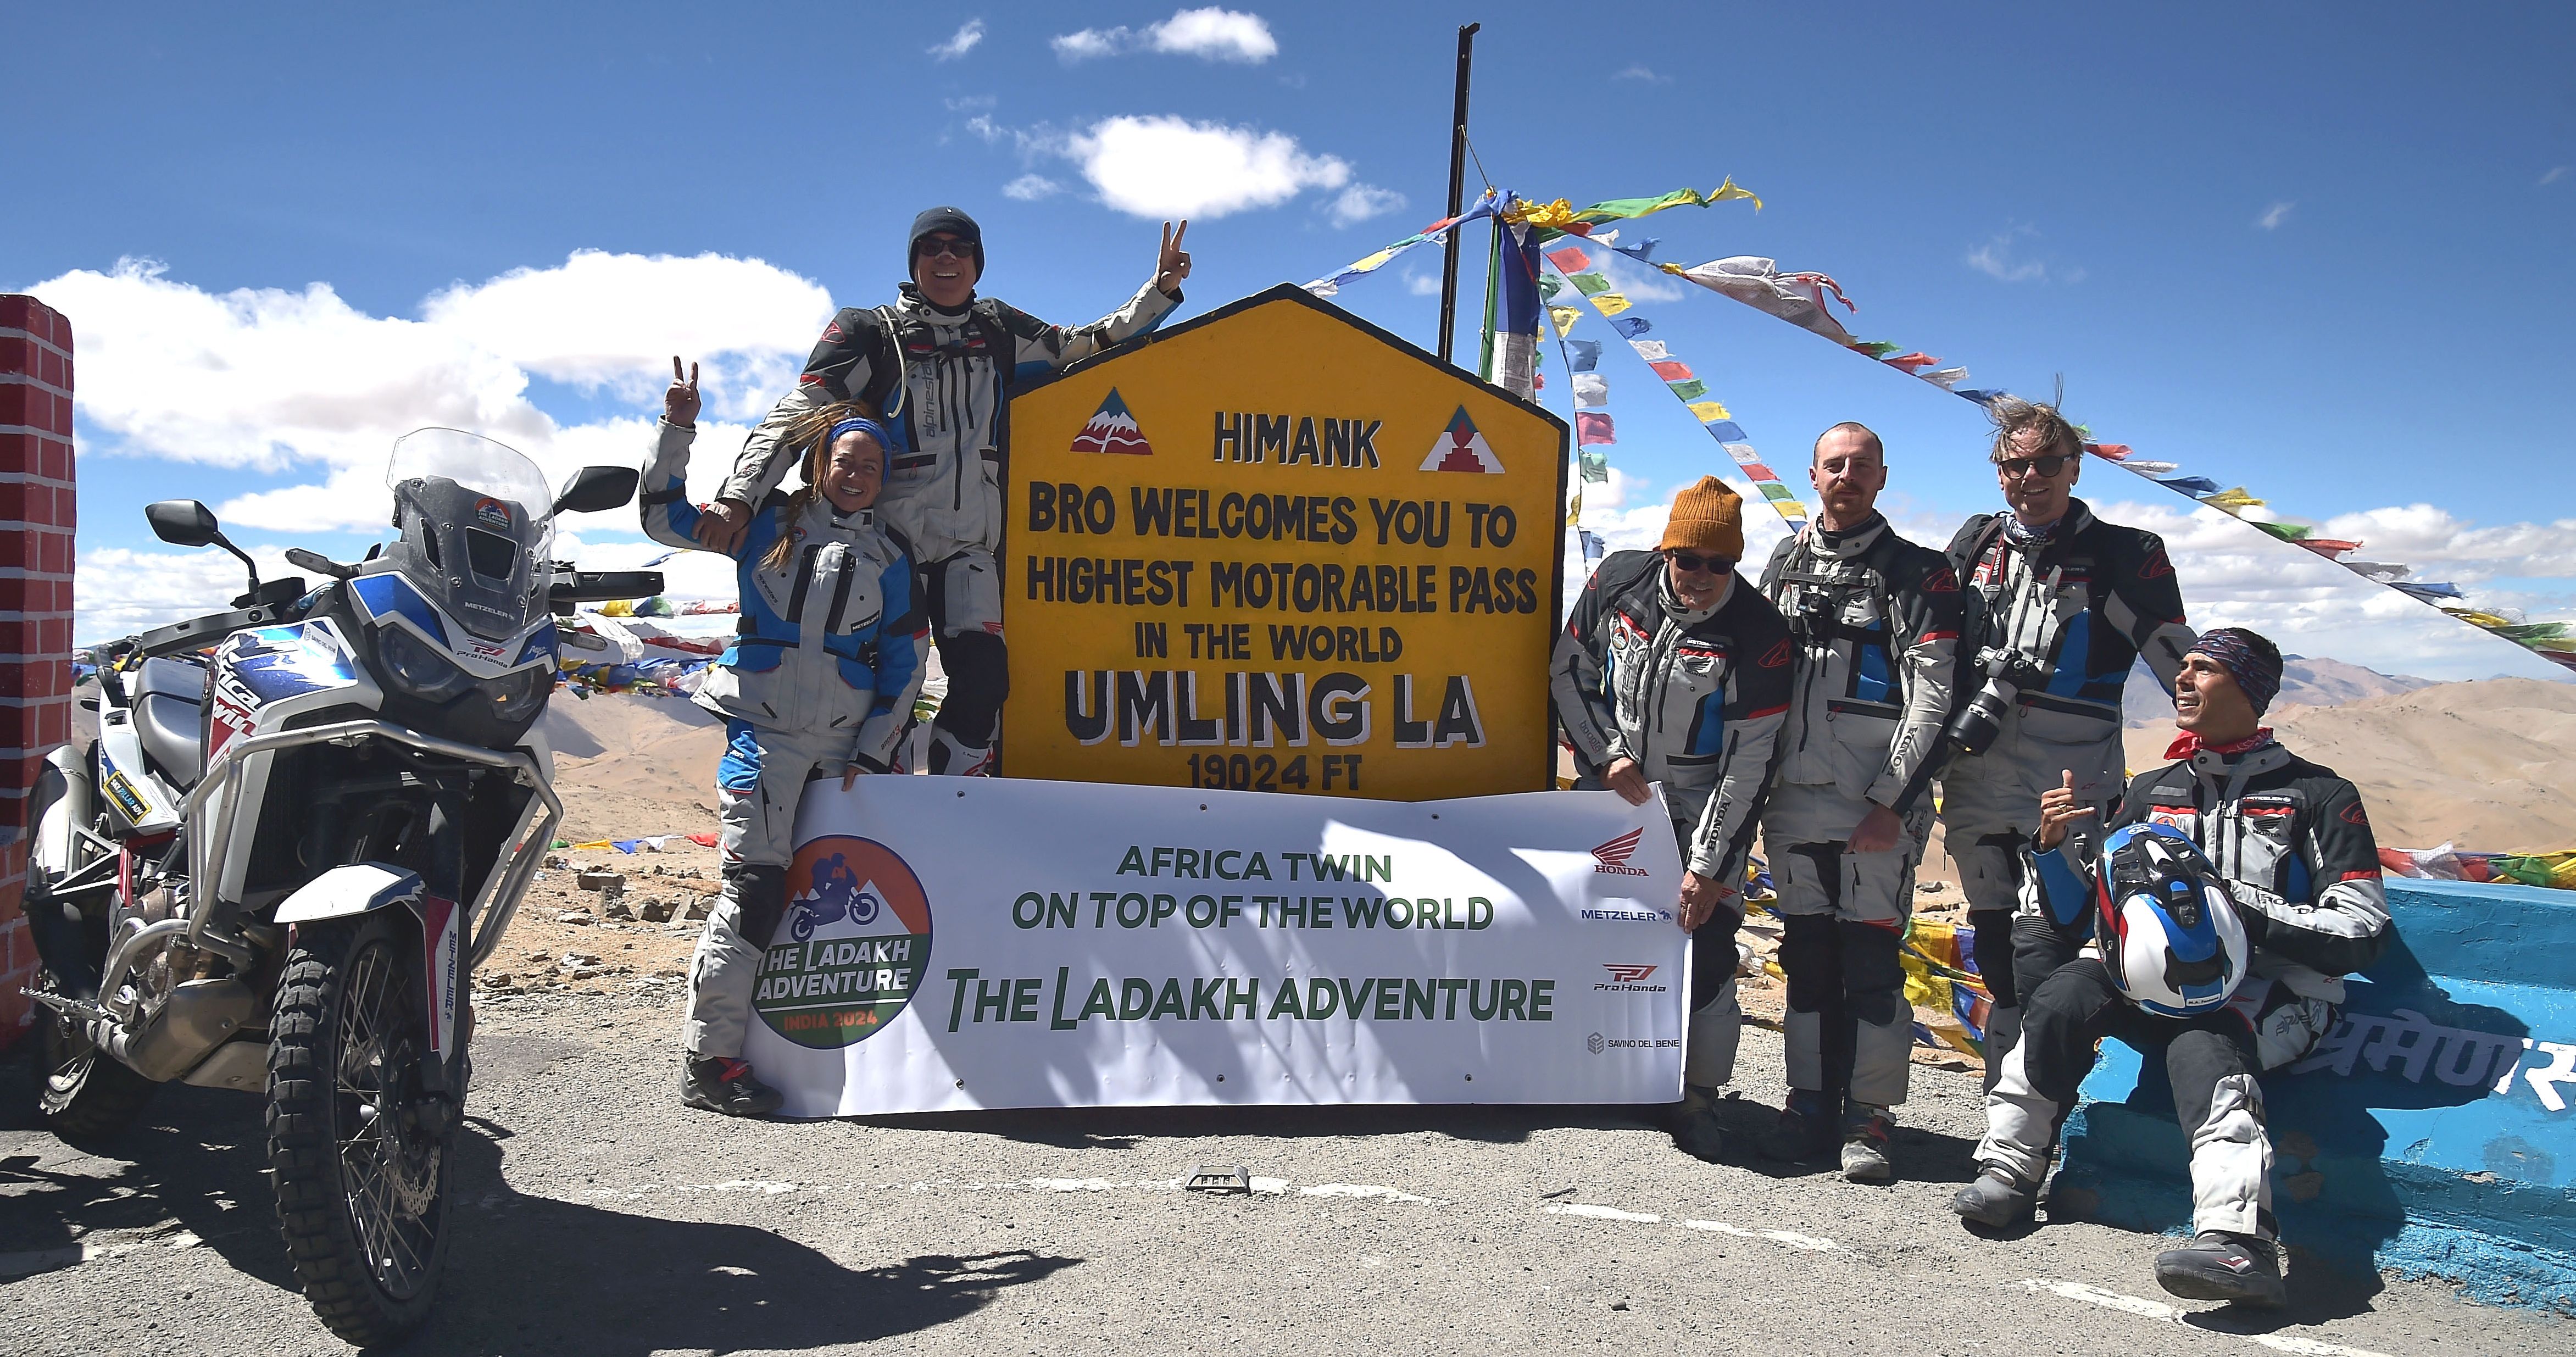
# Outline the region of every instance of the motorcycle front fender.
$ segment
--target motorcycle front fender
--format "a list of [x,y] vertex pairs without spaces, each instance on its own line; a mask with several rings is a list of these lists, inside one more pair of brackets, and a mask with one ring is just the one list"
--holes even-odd
[[464,911],[454,902],[430,895],[418,873],[372,861],[331,868],[292,893],[279,905],[273,921],[287,926],[354,917],[399,904],[406,907],[420,928],[428,1025],[433,1052],[442,1062],[454,1054],[459,1044],[459,998],[465,979],[462,973]]

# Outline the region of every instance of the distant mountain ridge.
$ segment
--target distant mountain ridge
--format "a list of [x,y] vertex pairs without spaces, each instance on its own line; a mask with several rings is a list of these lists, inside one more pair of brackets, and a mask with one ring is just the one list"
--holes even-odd
[[[2285,655],[2282,689],[2273,706],[2332,707],[2372,698],[2400,694],[2434,686],[2438,681],[2412,676],[2387,674],[2332,658]],[[2136,665],[2124,693],[2123,711],[2124,725],[2133,728],[2173,721],[2175,714],[2171,699],[2143,663]]]

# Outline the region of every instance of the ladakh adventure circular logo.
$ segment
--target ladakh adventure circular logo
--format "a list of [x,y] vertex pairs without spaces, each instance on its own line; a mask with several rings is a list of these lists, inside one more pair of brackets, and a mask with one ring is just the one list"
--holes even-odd
[[932,917],[922,885],[902,859],[884,845],[858,837],[826,836],[800,848],[787,873],[788,903],[763,959],[753,1006],[772,1031],[799,1045],[820,1050],[847,1047],[871,1037],[902,1012],[917,991],[929,959]]

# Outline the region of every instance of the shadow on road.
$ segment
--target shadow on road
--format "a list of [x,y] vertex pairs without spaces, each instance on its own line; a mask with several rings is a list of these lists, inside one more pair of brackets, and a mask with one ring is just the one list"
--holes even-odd
[[[910,1334],[971,1314],[1011,1287],[1041,1279],[1083,1260],[1018,1252],[972,1256],[926,1254],[855,1268],[756,1225],[665,1219],[517,1192],[502,1173],[507,1128],[478,1115],[462,1134],[453,1185],[455,1220],[439,1308],[409,1350],[445,1353],[543,1352],[626,1357],[670,1350],[805,1350]],[[162,1088],[140,1123],[91,1160],[65,1161],[28,1115],[32,1076],[19,1060],[0,1070],[0,1131],[9,1132],[1,1155],[0,1251],[33,1263],[28,1273],[0,1280],[0,1297],[80,1262],[82,1240],[164,1238],[176,1227],[195,1233],[233,1269],[291,1293],[279,1299],[316,1340],[327,1337],[303,1306],[279,1236],[266,1178],[259,1099],[178,1085]]]

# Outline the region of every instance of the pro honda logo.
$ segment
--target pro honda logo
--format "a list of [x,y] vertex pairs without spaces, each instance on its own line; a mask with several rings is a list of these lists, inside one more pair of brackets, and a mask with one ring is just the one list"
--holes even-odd
[[1644,877],[1650,875],[1648,871],[1628,865],[1628,860],[1639,847],[1645,830],[1640,828],[1632,830],[1590,850],[1596,861],[1595,873]]
[[1659,966],[1652,964],[1603,963],[1613,981],[1621,983],[1634,983],[1642,981],[1651,975]]

